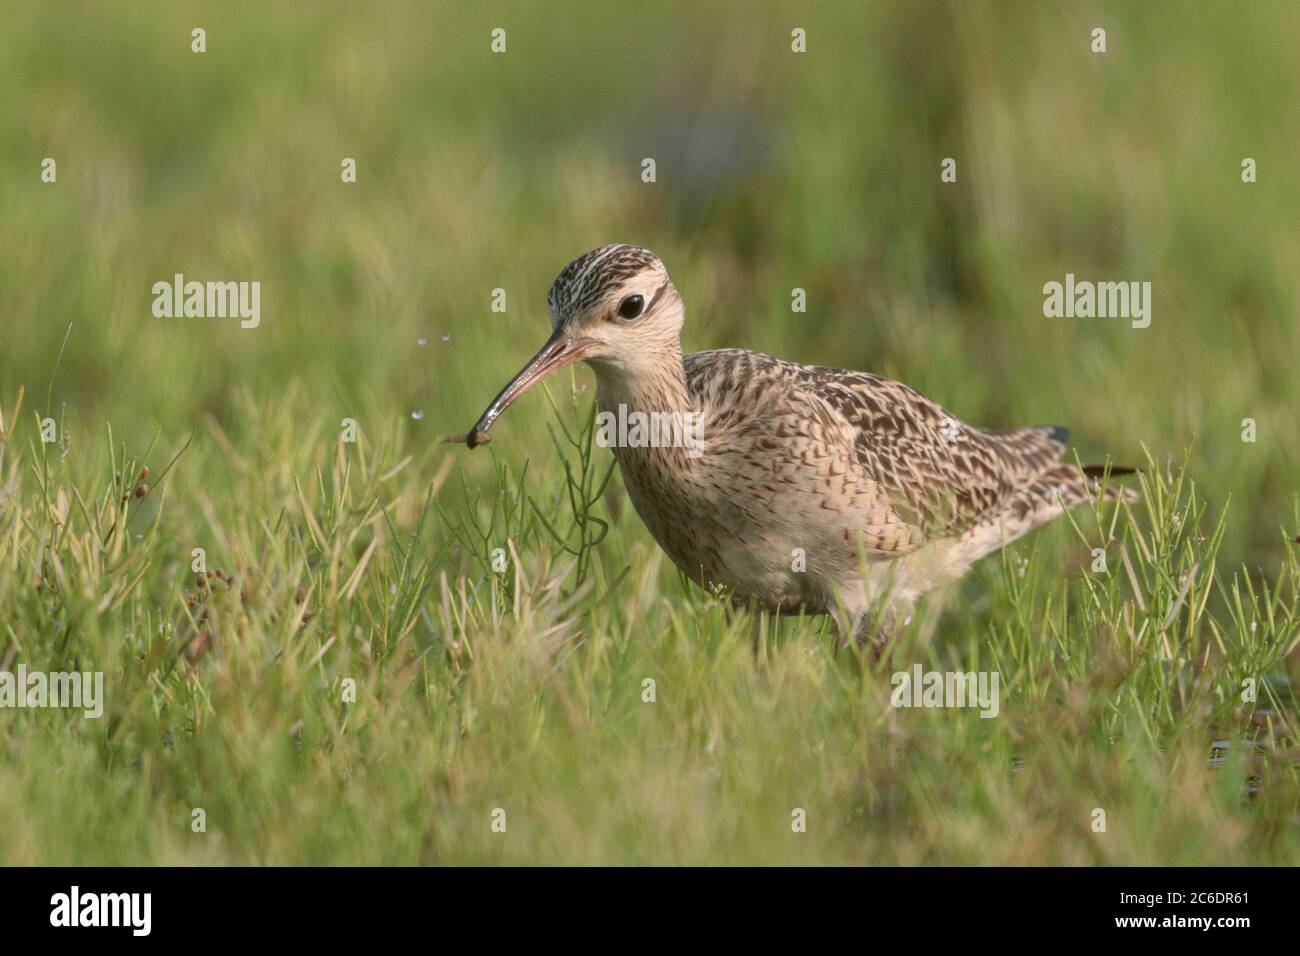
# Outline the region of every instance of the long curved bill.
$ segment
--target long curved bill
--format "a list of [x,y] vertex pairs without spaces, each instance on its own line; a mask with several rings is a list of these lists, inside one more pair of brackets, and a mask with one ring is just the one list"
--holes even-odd
[[470,449],[490,442],[487,432],[496,419],[519,397],[540,381],[555,371],[579,360],[584,356],[587,343],[570,338],[563,330],[557,329],[537,353],[511,380],[492,401],[468,433],[447,438],[447,442],[464,442]]

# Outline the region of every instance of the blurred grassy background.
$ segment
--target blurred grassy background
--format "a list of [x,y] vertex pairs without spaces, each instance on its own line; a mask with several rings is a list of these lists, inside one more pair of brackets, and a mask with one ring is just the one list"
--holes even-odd
[[[1300,193],[1288,177],[1300,140],[1292,96],[1300,69],[1288,46],[1300,9],[1286,2],[1242,5],[977,3],[776,6],[668,4],[637,13],[606,4],[141,4],[56,3],[12,10],[0,76],[13,101],[0,122],[4,223],[0,300],[7,336],[0,358],[0,394],[44,385],[68,322],[75,323],[57,393],[85,441],[110,417],[122,437],[182,436],[205,411],[243,440],[230,398],[240,384],[275,403],[286,380],[303,382],[314,410],[369,421],[426,413],[406,434],[412,448],[464,427],[546,332],[545,288],[569,258],[608,240],[644,243],[662,254],[688,302],[687,349],[743,345],[794,360],[874,370],[904,379],[976,424],[1068,423],[1085,456],[1193,453],[1193,471],[1211,497],[1241,499],[1230,545],[1266,560],[1300,479],[1295,433]],[[150,285],[179,271],[190,277],[261,280],[263,327],[152,318]],[[1041,285],[1072,271],[1081,278],[1152,281],[1154,323],[1044,319]],[[542,448],[528,439],[545,406],[536,400],[512,412],[505,430],[521,454]],[[189,30],[200,23],[208,31],[208,53],[190,53]],[[1089,52],[1092,25],[1109,29],[1109,53]],[[58,185],[38,181],[43,156],[59,160]],[[808,29],[809,53],[790,53],[793,24]],[[341,157],[358,159],[359,182],[340,183]],[[809,290],[807,314],[788,311],[793,286]],[[939,183],[939,161],[958,159],[958,183]],[[507,28],[508,53],[489,52],[489,30]],[[1260,182],[1240,182],[1241,157],[1258,160]],[[643,156],[657,158],[658,183],[639,181]],[[1241,418],[1259,422],[1258,444],[1241,443]],[[490,291],[507,289],[509,312],[490,312]]]
[[[553,414],[540,395],[518,404],[496,428],[492,454],[448,453],[436,440],[464,428],[546,335],[545,293],[556,272],[581,252],[611,240],[647,245],[662,256],[687,302],[686,350],[739,345],[803,362],[867,369],[902,379],[976,425],[1068,423],[1084,459],[1182,458],[1213,509],[1233,499],[1223,545],[1228,564],[1274,571],[1285,554],[1278,527],[1296,528],[1300,464],[1296,443],[1300,191],[1296,187],[1299,6],[1280,0],[1239,5],[1172,3],[660,3],[641,10],[614,3],[51,3],[6,5],[0,63],[0,408],[26,387],[24,447],[34,410],[66,418],[67,480],[102,476],[109,464],[106,430],[136,455],[158,435],[157,464],[195,435],[169,483],[166,545],[141,588],[151,602],[166,602],[195,542],[225,533],[257,554],[254,531],[299,508],[283,490],[329,466],[339,421],[351,416],[386,465],[413,455],[394,514],[405,531],[447,454],[482,488],[496,460],[529,467],[534,486],[556,487],[564,475],[542,426]],[[179,271],[189,279],[260,280],[262,326],[242,331],[234,321],[153,318],[151,285]],[[1044,318],[1042,285],[1072,272],[1082,279],[1151,281],[1153,324]],[[624,510],[611,537],[654,575],[671,581],[644,529]],[[222,859],[247,859],[268,834],[247,830]],[[47,409],[45,389],[69,323],[73,326]],[[574,859],[619,859],[593,837]],[[1089,52],[1092,27],[1108,29],[1108,53]],[[790,313],[790,290],[808,289],[808,313]],[[957,158],[958,183],[939,182],[942,158]],[[924,846],[891,853],[892,861],[935,858]],[[357,159],[358,183],[340,182],[341,158]],[[45,156],[58,160],[58,184],[39,181]],[[791,53],[790,30],[807,29],[808,53]],[[1259,182],[1242,184],[1240,161],[1257,159]],[[190,52],[190,30],[207,29],[207,53]],[[507,29],[507,53],[489,51],[492,28]],[[641,182],[641,158],[656,158],[657,183]],[[1244,417],[1258,421],[1258,443],[1241,442]],[[507,290],[508,312],[489,310],[495,287]],[[267,857],[288,862],[303,848],[284,845]],[[418,859],[456,858],[439,842]]]

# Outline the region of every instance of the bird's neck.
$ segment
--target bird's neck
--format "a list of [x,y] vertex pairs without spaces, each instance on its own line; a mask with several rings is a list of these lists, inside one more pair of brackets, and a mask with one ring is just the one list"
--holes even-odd
[[687,384],[680,346],[674,343],[672,347],[656,351],[651,355],[639,358],[635,363],[614,365],[592,363],[597,381],[597,399],[602,411],[617,411],[620,404],[626,406],[628,411],[672,413],[686,413],[696,410]]
[[663,540],[654,511],[646,512],[646,495],[667,476],[679,478],[691,471],[694,463],[703,455],[705,444],[703,413],[689,389],[679,345],[644,354],[632,365],[621,363],[617,367],[593,365],[597,380],[599,443],[610,448],[620,464],[624,479],[636,507],[659,541]]

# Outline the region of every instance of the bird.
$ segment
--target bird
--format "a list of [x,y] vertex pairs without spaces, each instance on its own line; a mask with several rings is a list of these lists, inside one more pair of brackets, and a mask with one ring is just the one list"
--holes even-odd
[[552,333],[540,350],[495,397],[469,432],[446,440],[483,446],[496,419],[527,390],[560,368],[582,360],[593,370],[600,416],[643,416],[692,426],[662,429],[658,441],[611,441],[629,500],[654,539],[685,577],[738,603],[779,614],[831,615],[843,646],[854,640],[878,656],[909,619],[921,595],[961,578],[975,562],[1084,502],[1137,500],[1136,492],[1108,480],[1136,469],[1061,462],[1069,437],[1063,426],[1036,426],[994,430],[972,427],[904,383],[866,372],[801,364],[736,347],[682,354],[685,305],[660,258],[644,247],[620,243],[600,246],[565,265],[547,293]]

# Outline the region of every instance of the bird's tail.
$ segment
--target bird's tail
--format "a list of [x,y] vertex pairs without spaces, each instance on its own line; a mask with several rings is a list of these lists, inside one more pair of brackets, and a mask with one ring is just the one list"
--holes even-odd
[[1139,468],[1111,465],[1079,465],[1058,460],[1067,447],[1070,432],[1063,426],[1042,425],[1023,428],[983,431],[987,437],[994,439],[1007,465],[1023,482],[1010,507],[1017,512],[1060,512],[1062,501],[1067,508],[1095,499],[1100,491],[1103,501],[1135,501],[1139,498],[1135,490],[1112,483],[1114,478],[1137,473]]
[[1117,475],[1134,473],[1137,469],[1095,465],[1085,466],[1064,462],[1057,462],[1040,472],[1012,495],[996,519],[982,524],[968,532],[965,556],[970,561],[974,561],[1058,517],[1071,508],[1098,500],[1135,502],[1139,499],[1135,490],[1112,483],[1110,479]]
[[1114,478],[1137,473],[1140,469],[1133,467],[1109,465],[1085,465],[1081,467],[1068,463],[1060,463],[1043,476],[1060,495],[1067,507],[1094,500],[1100,495],[1101,500],[1137,502],[1140,497],[1135,489],[1113,483]]
[[1139,468],[1133,467],[1109,465],[1085,465],[1083,468],[1084,475],[1091,478],[1103,478],[1108,474],[1111,476],[1121,476],[1130,475],[1140,472]]

